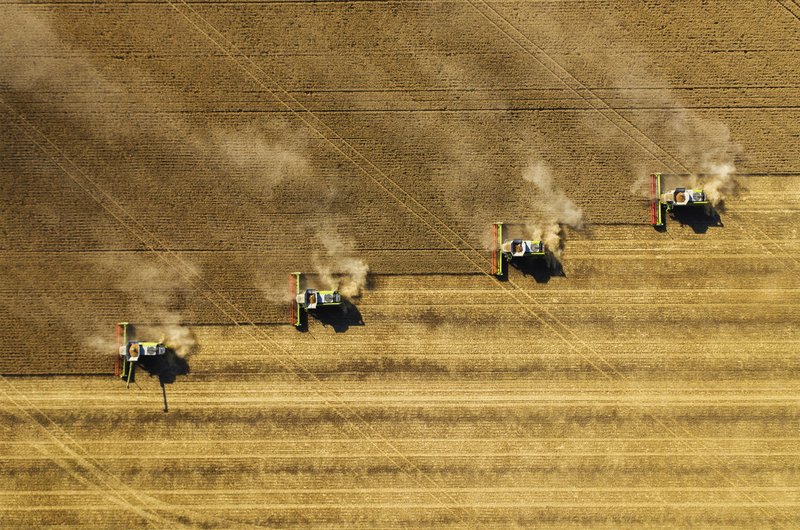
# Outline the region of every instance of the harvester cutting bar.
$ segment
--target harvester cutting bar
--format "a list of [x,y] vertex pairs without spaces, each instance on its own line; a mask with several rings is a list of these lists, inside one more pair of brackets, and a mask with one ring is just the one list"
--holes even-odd
[[290,274],[289,277],[289,285],[291,298],[290,305],[290,323],[294,324],[295,320],[296,303],[295,300],[296,293],[295,292],[295,280],[294,275]]
[[650,196],[651,222],[652,226],[657,227],[664,226],[663,211],[661,203],[661,173],[657,173],[650,176]]
[[493,239],[492,262],[492,274],[499,276],[503,276],[503,264],[504,260],[502,254],[503,232],[503,223],[493,223]]
[[121,357],[119,353],[121,347],[120,340],[121,339],[120,334],[120,326],[119,324],[115,327],[116,345],[116,352],[115,359],[116,357],[114,368],[114,376],[119,378],[121,369]]
[[291,297],[290,306],[290,321],[294,326],[299,327],[301,324],[301,317],[299,305],[296,300],[297,296],[300,292],[300,273],[291,273],[289,277]]
[[656,225],[656,207],[657,201],[655,195],[655,176],[651,174],[650,179],[650,205],[651,221],[651,225]]
[[117,350],[116,351],[115,376],[119,377],[123,377],[126,375],[125,364],[126,362],[119,353],[123,351],[123,346],[127,348],[127,330],[128,322],[118,322],[115,329]]
[[492,247],[491,266],[491,270],[492,274],[496,274],[497,266],[498,249],[496,248],[497,234],[497,225],[495,224],[492,229],[493,230],[492,235],[492,241],[493,249]]

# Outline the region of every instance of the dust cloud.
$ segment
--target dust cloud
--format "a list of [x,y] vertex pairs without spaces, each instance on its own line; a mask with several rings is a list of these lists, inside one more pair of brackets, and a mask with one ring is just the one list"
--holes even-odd
[[[669,81],[653,75],[655,62],[642,50],[636,48],[629,43],[625,43],[625,60],[608,63],[599,63],[606,71],[620,97],[628,99],[633,107],[658,109],[653,112],[641,113],[636,123],[637,129],[669,155],[664,155],[657,149],[654,153],[658,159],[658,167],[654,167],[653,155],[645,158],[640,150],[632,151],[638,155],[635,159],[628,154],[630,164],[637,176],[631,187],[631,193],[649,198],[649,175],[656,172],[671,173],[684,179],[677,185],[703,188],[713,206],[718,206],[737,188],[736,161],[743,153],[743,147],[733,140],[729,127],[718,119],[687,107]],[[622,56],[621,50],[617,50],[616,58]],[[629,138],[624,138],[625,144],[629,144]],[[613,46],[623,46],[620,42]]]
[[[309,172],[300,131],[279,120],[265,124],[250,122],[199,124],[174,113],[161,114],[162,96],[169,88],[144,86],[152,76],[124,74],[119,83],[111,82],[114,73],[99,69],[62,35],[57,16],[47,13],[16,8],[3,10],[0,25],[0,88],[8,97],[9,104],[25,116],[27,103],[41,102],[62,121],[58,129],[89,138],[98,144],[97,161],[75,159],[99,185],[115,196],[116,182],[135,182],[142,196],[152,190],[148,209],[168,218],[175,235],[197,230],[198,216],[203,220],[203,239],[217,245],[231,242],[238,226],[228,218],[231,206],[194,209],[176,208],[171,200],[184,191],[171,188],[170,175],[152,170],[163,161],[177,160],[176,171],[186,171],[192,164],[204,167],[192,179],[193,188],[212,190],[220,205],[262,205],[274,199],[274,189],[286,180],[306,180]],[[182,309],[173,302],[179,293],[190,288],[187,281],[142,264],[134,265],[116,260],[111,276],[122,280],[100,279],[98,287],[133,298],[147,310],[146,314],[134,306],[118,312],[118,318],[134,321],[134,314],[153,324],[138,327],[141,336],[149,341],[162,338],[182,356],[196,348],[196,339],[186,324]],[[99,250],[129,246],[138,247],[140,242],[117,239],[102,208],[87,208],[83,220],[92,246]],[[344,292],[356,297],[365,282],[367,265],[334,252],[330,255],[332,269],[348,273],[341,281]],[[108,351],[110,342],[107,323],[95,332],[96,324],[84,321],[75,329],[79,341],[92,349]],[[242,283],[261,288],[261,280],[248,262],[234,264]],[[284,281],[268,292],[267,298],[283,301],[289,296]],[[59,196],[42,198],[41,211],[59,211]],[[118,102],[135,102],[138,113],[119,113]],[[38,176],[32,171],[20,171],[16,177],[21,186]],[[19,223],[20,218],[0,216],[0,222]],[[97,259],[86,257],[85,267],[97,267]],[[203,282],[199,269],[191,280]],[[169,246],[168,236],[155,234]],[[181,95],[170,93],[168,100]]]
[[344,297],[351,300],[358,299],[367,285],[369,268],[365,261],[355,256],[354,242],[328,227],[327,229],[319,233],[318,237],[326,253],[314,256],[317,272],[320,276],[320,281],[329,289],[337,290]]
[[66,60],[60,60],[55,57],[71,53],[69,47],[54,32],[52,23],[46,15],[19,10],[5,10],[0,20],[0,53],[4,58],[0,65],[0,84],[6,89],[22,92],[31,92],[46,91],[70,85],[77,86],[83,85],[96,87],[97,92],[104,90],[110,86],[85,59],[73,55]]
[[[102,265],[106,269],[115,271],[117,273],[107,276],[101,287],[119,300],[124,301],[125,314],[137,316],[143,323],[132,322],[137,340],[161,342],[182,358],[191,355],[197,348],[196,335],[186,323],[184,293],[192,289],[187,280],[173,270],[157,266],[151,263],[141,263],[140,258],[130,258],[108,257]],[[85,340],[86,346],[105,353],[114,350],[114,343],[110,340],[108,330],[104,332],[92,335]]]
[[[742,147],[732,140],[728,127],[722,123],[714,120],[700,118],[686,109],[676,108],[672,117],[665,122],[665,127],[677,140],[677,148],[683,165],[691,169],[691,174],[675,175],[678,185],[693,188],[698,187],[704,190],[712,206],[721,207],[728,196],[735,192],[739,184],[736,174],[736,159],[742,152]],[[638,176],[629,189],[632,194],[650,198],[650,174],[654,172],[647,169],[644,164],[638,163]]]
[[524,180],[533,185],[536,192],[532,209],[532,219],[526,222],[526,227],[532,239],[543,241],[546,247],[556,258],[560,258],[563,250],[565,235],[565,228],[581,229],[583,225],[583,211],[554,183],[552,172],[546,164],[540,161],[532,164],[526,169],[523,175]]
[[680,141],[678,145],[681,156],[695,173],[690,176],[691,185],[702,187],[712,205],[716,207],[737,188],[735,159],[743,151],[740,145],[732,141],[729,128],[721,122],[701,118],[684,109],[679,109],[669,123],[669,127]]

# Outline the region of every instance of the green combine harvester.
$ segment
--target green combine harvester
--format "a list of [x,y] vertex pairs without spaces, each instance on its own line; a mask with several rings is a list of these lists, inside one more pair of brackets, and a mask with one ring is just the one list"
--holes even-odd
[[129,340],[128,332],[129,322],[119,322],[116,327],[116,338],[118,354],[117,361],[115,367],[115,375],[126,381],[126,386],[129,386],[132,377],[135,370],[135,363],[139,360],[141,355],[148,356],[164,355],[166,352],[166,348],[164,344],[160,342],[146,342],[135,340]]
[[709,204],[706,194],[702,189],[692,189],[679,187],[666,192],[662,192],[662,173],[651,174],[650,187],[651,198],[650,202],[651,214],[651,224],[655,227],[660,228],[665,226],[664,211],[672,212],[677,208],[683,208],[700,206],[704,207]]
[[302,325],[302,311],[313,311],[320,307],[342,305],[342,296],[336,290],[321,290],[306,288],[301,288],[302,278],[302,273],[296,272],[290,275],[290,287],[292,295],[290,314],[291,321],[294,326],[300,328]]
[[494,223],[493,228],[492,272],[495,276],[504,276],[506,270],[505,263],[515,258],[520,258],[528,256],[545,256],[545,248],[542,241],[537,241],[521,239],[504,239],[504,232],[503,223]]

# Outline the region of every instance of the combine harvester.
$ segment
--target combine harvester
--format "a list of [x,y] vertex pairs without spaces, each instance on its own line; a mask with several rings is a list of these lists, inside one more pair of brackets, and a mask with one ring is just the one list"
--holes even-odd
[[662,173],[656,173],[651,175],[650,187],[651,201],[650,199],[651,217],[651,224],[657,228],[665,227],[664,210],[671,213],[677,208],[689,208],[699,206],[706,208],[709,204],[705,192],[701,189],[676,188],[662,194]]
[[502,277],[506,272],[505,262],[510,261],[514,258],[520,258],[528,256],[545,256],[545,248],[542,241],[536,241],[520,239],[512,239],[504,240],[503,233],[503,223],[494,223],[493,228],[492,272],[492,274]]
[[166,352],[166,348],[164,344],[160,342],[144,342],[136,340],[129,340],[128,333],[129,322],[119,322],[116,327],[116,339],[118,354],[115,366],[115,375],[126,381],[126,387],[128,387],[131,381],[132,375],[135,370],[135,364],[139,359],[141,355],[150,356],[164,355]]
[[315,289],[301,289],[302,273],[297,272],[290,274],[290,287],[292,295],[290,314],[290,318],[293,325],[298,328],[302,327],[302,311],[306,311],[315,310],[320,307],[331,306],[337,306],[342,304],[342,298],[338,292],[333,290],[324,291]]

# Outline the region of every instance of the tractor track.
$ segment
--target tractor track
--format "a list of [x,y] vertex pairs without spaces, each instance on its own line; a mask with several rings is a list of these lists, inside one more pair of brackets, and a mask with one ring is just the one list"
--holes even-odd
[[[449,227],[433,214],[387,175],[380,170],[337,134],[333,133],[335,138],[353,151],[354,155],[346,152],[335,143],[328,139],[332,147],[360,169],[362,173],[392,196],[396,200],[422,221],[441,238],[454,248],[458,249],[458,243],[465,244],[470,250],[479,254],[479,261],[464,252],[460,251],[468,261],[474,264],[478,270],[485,270],[487,259],[478,252]],[[585,360],[595,368],[600,373],[611,379],[622,376],[617,370],[596,351],[581,339],[569,328],[565,326],[554,316],[532,299],[528,297],[544,315],[534,312],[520,299],[515,296],[515,292],[520,290],[516,283],[509,281],[508,283],[515,291],[507,290],[516,303],[532,316],[546,326],[577,352],[582,347],[589,351],[596,360],[582,354]],[[304,123],[324,136],[322,132],[317,129],[316,124],[323,123],[315,117],[313,113],[301,105],[299,111],[281,99],[274,91],[269,89],[260,78],[255,75],[239,61],[238,56],[243,57],[245,61],[253,61],[241,52],[229,40],[228,43],[234,47],[235,52],[230,52],[187,16],[179,11],[182,15],[204,35],[235,61],[254,80],[268,90],[292,112],[301,119]],[[686,166],[656,144],[634,125],[617,113],[618,117],[622,118],[623,122],[631,127],[653,147],[650,147],[625,130],[625,128],[614,122],[617,127],[623,132],[637,145],[658,159],[657,152],[661,152],[672,160],[682,171],[691,172]],[[543,66],[578,95],[582,97],[596,110],[605,116],[602,109],[593,104],[552,70],[542,63],[536,55],[532,54]],[[225,39],[224,35],[195,11],[191,11],[198,18],[220,37]],[[673,428],[659,420],[652,418],[661,428],[673,436],[677,436]],[[404,199],[400,199],[397,194],[384,183],[386,181],[396,188],[404,198],[408,198],[414,207],[410,207]],[[582,88],[587,88],[559,65],[554,63]],[[736,485],[727,475],[714,469],[721,477],[735,487]],[[275,80],[269,79],[275,86],[278,93],[285,92]],[[439,231],[440,224],[445,233],[450,233],[456,238],[454,242],[446,235]],[[499,26],[481,11],[482,15],[503,31]],[[580,346],[576,346],[568,337],[568,335],[579,342]],[[368,165],[371,170],[366,169],[359,165],[362,161]],[[380,180],[369,170],[377,171],[380,176]],[[754,499],[745,495],[749,502],[756,503]],[[685,430],[685,428],[676,422],[675,427]],[[263,70],[255,65],[260,73],[267,75]],[[305,116],[313,118],[314,124],[307,120]],[[770,249],[762,245],[768,253],[773,254]],[[326,130],[332,132],[328,126],[323,124]],[[168,0],[173,7],[178,10],[174,3]],[[498,282],[498,285],[505,287],[506,284]],[[673,171],[669,164],[664,166]],[[425,220],[425,216],[429,217],[432,221]],[[531,52],[520,44],[529,54]],[[294,104],[300,103],[292,98]],[[420,208],[422,213],[418,212],[415,208]],[[513,39],[508,33],[504,31],[506,35]],[[762,235],[767,236],[760,229]],[[475,3],[469,2],[474,7]],[[487,3],[481,2],[488,7]]]
[[[585,161],[556,147],[550,155],[562,175],[571,164],[607,184],[625,169],[623,156],[608,156],[608,170],[591,164],[599,152],[584,152],[573,101],[589,99],[581,116],[600,112],[666,161],[672,145],[638,135],[638,110],[625,111],[601,92],[604,82],[581,70],[590,79],[556,112],[465,112],[471,105],[515,108],[496,92],[482,102],[470,91],[444,89],[461,104],[411,86],[399,75],[393,87],[373,95],[349,84],[350,69],[336,78],[337,44],[320,41],[324,54],[295,43],[296,34],[320,38],[312,16],[275,45],[258,39],[292,18],[295,7],[328,13],[344,48],[362,11],[387,14],[386,23],[397,32],[392,9],[405,14],[414,32],[400,32],[393,49],[364,57],[412,62],[430,53],[431,61],[468,56],[476,64],[469,86],[487,86],[482,55],[503,65],[513,45],[496,39],[489,24],[473,24],[481,10],[503,27],[506,14],[531,7],[472,2],[470,11],[455,3],[141,3],[97,8],[87,3],[43,4],[67,20],[62,31],[81,35],[80,21],[118,15],[120,22],[86,49],[58,59],[89,57],[145,70],[163,61],[178,90],[163,97],[164,108],[129,113],[144,122],[208,119],[209,128],[246,123],[262,110],[263,89],[238,97],[243,83],[219,64],[227,53],[209,54],[178,30],[154,50],[188,42],[189,53],[139,52],[137,43],[159,35],[159,22],[136,37],[127,30],[146,8],[160,16],[176,9],[203,11],[228,37],[228,14],[251,16],[234,21],[245,65],[286,73],[286,94],[324,118],[343,141],[337,145],[395,194],[379,199],[360,184],[348,190],[360,203],[379,202],[351,212],[370,232],[356,236],[356,248],[380,273],[359,306],[366,324],[337,333],[313,321],[307,334],[295,334],[273,317],[257,289],[236,286],[251,281],[240,269],[295,270],[303,253],[293,250],[282,254],[281,241],[245,218],[238,228],[243,237],[231,244],[221,235],[200,241],[191,226],[164,215],[144,221],[143,246],[119,250],[123,256],[156,256],[158,265],[187,275],[191,287],[182,295],[190,311],[182,323],[196,325],[201,347],[189,376],[170,386],[171,414],[151,414],[160,409],[160,390],[143,378],[140,391],[125,393],[108,381],[91,377],[88,383],[61,370],[65,359],[46,359],[56,377],[5,378],[31,403],[0,407],[10,426],[35,405],[85,450],[59,455],[55,438],[36,441],[36,423],[21,423],[0,442],[0,462],[15,471],[16,483],[0,486],[12,522],[117,521],[97,485],[125,476],[125,485],[140,494],[129,514],[144,508],[156,527],[196,512],[196,520],[221,525],[471,526],[488,521],[504,525],[554,521],[555,526],[613,521],[686,527],[699,524],[795,526],[798,497],[791,471],[798,449],[785,427],[797,420],[795,171],[791,145],[781,152],[759,138],[777,138],[792,132],[795,110],[777,107],[761,119],[736,108],[761,92],[701,94],[687,104],[711,115],[726,115],[736,136],[752,138],[747,189],[730,201],[725,226],[701,235],[671,224],[666,234],[655,234],[639,219],[646,208],[627,204],[618,213],[589,197],[588,180],[565,183],[568,195],[584,202],[590,234],[569,234],[564,278],[532,279],[512,270],[512,284],[499,285],[483,271],[489,257],[475,239],[461,239],[475,229],[469,213],[454,214],[433,200],[436,187],[417,186],[414,175],[440,175],[447,156],[429,164],[416,163],[428,151],[436,151],[436,129],[470,122],[511,149],[524,127],[516,121],[541,123],[541,130],[574,137]],[[104,289],[76,279],[111,254],[84,235],[92,223],[61,211],[61,236],[27,240],[23,223],[0,228],[4,270],[23,281],[0,283],[0,308],[31,297],[19,320],[7,322],[1,373],[36,342],[26,327],[36,330],[66,324],[47,320],[66,299],[91,301],[103,321],[114,318],[123,302],[103,302]],[[95,195],[135,230],[126,214],[137,203],[107,178],[122,169],[121,183],[138,172],[166,172],[179,183],[203,167],[182,168],[185,159],[156,152],[147,164],[118,164],[110,147],[58,127],[69,116],[91,119],[69,89],[61,112],[48,111],[54,92],[6,101],[64,151],[41,150],[93,191],[73,159],[100,189],[113,190],[120,206]],[[696,53],[701,69],[712,56],[722,66],[737,56],[745,79],[772,52],[777,65],[794,46],[782,25],[737,42],[738,10],[710,6],[721,30],[699,39],[689,9],[661,13],[669,35],[676,20],[689,37],[684,50],[667,38],[653,45],[665,63]],[[462,31],[453,33],[454,55],[436,54],[437,43],[412,41],[449,16]],[[71,197],[53,176],[35,182],[20,203],[20,214],[47,195]],[[165,454],[146,455],[136,462],[114,462],[114,446],[141,438]],[[701,339],[663,346],[685,319],[709,325]],[[770,70],[761,76],[765,100],[793,97]],[[569,71],[577,55],[559,53],[561,45],[545,31],[543,49]],[[628,27],[647,28],[657,6],[643,10],[627,4]],[[309,213],[263,212],[278,232]],[[579,15],[602,5],[541,5],[546,11]],[[315,153],[313,164],[329,165],[353,182],[367,178]],[[50,493],[26,473],[51,457],[56,465],[39,473]],[[197,79],[191,64],[209,64],[209,85],[191,84]],[[29,150],[7,153],[39,171],[42,165]],[[106,104],[111,91],[96,106],[114,116],[135,103]],[[408,108],[366,118],[365,107]],[[386,204],[395,202],[415,212],[405,221]],[[247,203],[249,195],[221,195],[220,204]],[[708,86],[716,70],[682,88]],[[203,283],[192,275],[199,264],[214,281]],[[431,135],[411,126],[413,120],[430,120]],[[33,235],[47,212],[29,217]],[[183,89],[197,100],[179,109]],[[48,55],[23,52],[25,59],[47,60]],[[307,68],[318,87],[296,74]],[[416,112],[432,104],[449,112]],[[547,87],[533,93],[558,100]],[[209,204],[205,190],[197,194],[197,204]],[[40,453],[22,455],[16,447],[31,447]],[[290,15],[269,20],[273,9]],[[332,62],[316,72],[313,61]]]

